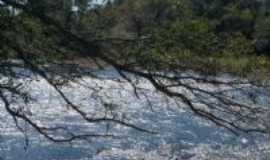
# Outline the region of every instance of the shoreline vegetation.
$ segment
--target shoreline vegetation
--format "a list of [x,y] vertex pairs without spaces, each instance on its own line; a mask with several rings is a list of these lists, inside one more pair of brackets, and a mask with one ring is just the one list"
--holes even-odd
[[[227,56],[228,55],[220,56],[204,56],[200,57],[189,54],[182,54],[176,58],[179,60],[176,62],[187,68],[182,71],[184,72],[188,71],[192,72],[199,73],[206,76],[215,76],[227,74],[228,75],[238,77],[244,79],[249,79],[253,81],[262,82],[268,82],[270,77],[270,57],[266,56],[258,56],[254,55],[246,56],[233,56],[235,55]],[[86,71],[100,70],[105,69],[111,66],[103,62],[87,58],[79,57],[74,57],[74,58],[54,60],[54,61],[43,62],[39,62],[40,66],[44,67],[51,70],[55,67],[61,70],[62,73],[66,72]],[[165,65],[160,68],[167,70],[169,70],[170,64],[175,65],[175,57],[161,57],[162,61]],[[1,62],[3,64],[8,64],[15,67],[23,67],[23,61],[16,59],[8,59]],[[157,68],[156,70],[157,72],[162,71]],[[203,67],[203,71],[201,70]]]
[[[25,52],[24,57],[36,64],[56,63],[66,65],[76,65],[80,67],[93,68],[106,67],[110,65],[99,59],[99,54],[126,67],[142,69],[153,71],[157,70],[192,70],[206,75],[231,74],[236,76],[264,81],[270,79],[270,18],[269,14],[270,2],[255,0],[245,1],[241,0],[233,1],[226,1],[219,0],[211,2],[204,0],[180,0],[164,1],[158,0],[142,1],[122,0],[108,1],[95,8],[89,8],[87,0],[83,0],[76,4],[78,11],[71,12],[67,9],[75,7],[69,1],[45,2],[29,4],[29,11],[21,4],[13,6],[19,10],[15,15],[8,10],[8,5],[14,5],[12,1],[6,0],[7,5],[1,9],[1,20],[2,28],[0,36],[4,40],[0,47],[0,59],[18,58],[16,52]],[[46,17],[46,23],[42,18]]]
[[[226,74],[237,77],[240,79],[247,79],[254,83],[263,84],[268,84],[270,77],[270,58],[267,49],[263,54],[256,49],[259,37],[248,37],[249,34],[257,35],[258,30],[253,30],[249,33],[245,33],[245,25],[240,22],[247,20],[255,23],[255,19],[244,19],[248,17],[242,17],[242,13],[249,9],[248,7],[244,9],[239,6],[234,10],[240,11],[239,15],[234,15],[239,22],[240,27],[234,30],[230,30],[230,26],[222,26],[223,32],[216,29],[228,20],[225,18],[218,23],[215,18],[207,17],[202,18],[192,6],[198,3],[190,4],[183,0],[182,2],[184,6],[173,6],[174,2],[163,3],[158,0],[155,2],[143,2],[138,6],[137,2],[132,2],[128,0],[125,2],[120,2],[119,6],[107,6],[108,8],[99,8],[101,14],[114,13],[112,16],[113,20],[111,28],[108,28],[102,24],[83,22],[78,21],[77,28],[64,29],[64,31],[79,37],[78,42],[69,42],[65,40],[65,34],[55,36],[55,31],[47,35],[50,29],[43,27],[39,20],[33,17],[22,14],[14,18],[14,24],[24,19],[22,31],[26,31],[26,35],[21,35],[24,42],[23,37],[29,35],[30,42],[16,43],[13,44],[19,46],[25,51],[24,56],[31,62],[36,65],[42,66],[53,72],[55,71],[47,65],[58,66],[58,74],[71,73],[75,75],[82,74],[87,70],[106,68],[112,66],[97,57],[91,57],[91,50],[93,46],[81,46],[80,42],[85,42],[90,45],[92,41],[96,44],[96,40],[88,39],[87,34],[81,34],[77,29],[93,25],[100,25],[105,28],[101,35],[95,35],[93,38],[102,39],[101,43],[97,42],[97,47],[101,54],[106,57],[122,66],[136,70],[143,70],[151,72],[158,72],[160,71],[180,73],[189,71],[197,73],[203,76],[217,76]],[[148,10],[155,9],[148,5],[156,5],[160,3],[162,9],[166,9],[168,13],[161,13],[164,17],[155,21]],[[7,59],[16,58],[18,50],[12,48],[7,50],[4,46],[5,52],[0,55],[4,62]],[[127,15],[122,15],[122,7],[126,7],[132,9]],[[43,44],[49,47],[36,52],[34,46],[43,47]],[[93,13],[89,12],[89,14],[81,15],[81,20],[91,20],[86,18]],[[267,37],[268,33],[264,27],[268,24],[263,24],[264,37]],[[231,11],[224,11],[223,16],[230,15]],[[100,16],[101,20],[108,21],[106,17]],[[123,19],[113,19],[118,17],[123,16]],[[141,15],[139,11],[146,11]],[[48,35],[52,39],[45,39]],[[181,10],[180,14],[176,9]],[[149,23],[145,22],[150,18]],[[251,27],[258,27],[255,24]],[[62,26],[61,21],[58,24]],[[87,30],[90,28],[83,28]]]

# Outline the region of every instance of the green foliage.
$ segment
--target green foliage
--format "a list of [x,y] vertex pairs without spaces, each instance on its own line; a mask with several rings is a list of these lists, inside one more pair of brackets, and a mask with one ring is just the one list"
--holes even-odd
[[231,54],[239,57],[244,56],[249,56],[249,55],[254,53],[255,52],[255,48],[254,44],[241,33],[234,33],[234,34],[229,36],[229,38],[227,38],[227,43],[226,41],[225,47],[222,51],[222,53],[225,53],[227,55]]
[[[71,11],[71,1],[56,0],[42,1],[31,1],[27,4],[30,9],[37,10],[55,20],[63,29],[76,35],[88,41],[97,41],[103,50],[107,49],[115,54],[109,55],[111,59],[115,59],[122,63],[132,62],[144,67],[154,69],[163,69],[173,64],[181,65],[195,70],[199,69],[210,73],[223,72],[227,72],[241,75],[245,75],[258,69],[266,71],[269,70],[269,57],[260,55],[262,53],[266,55],[270,52],[270,23],[269,4],[267,5],[255,0],[236,0],[232,1],[216,0],[172,0],[168,1],[160,0],[116,0],[106,5],[95,8],[90,8],[86,0],[80,0],[77,5],[79,8],[78,12]],[[14,41],[33,51],[28,57],[44,62],[53,60],[57,61],[71,58],[78,55],[72,50],[77,44],[72,46],[66,41],[64,37],[58,36],[57,29],[50,26],[45,26],[41,21],[22,12],[14,16],[10,16],[9,10],[0,8],[0,13],[1,33],[13,37]],[[4,45],[0,45],[0,53],[4,55],[8,48]],[[119,39],[134,39],[134,42],[126,41],[114,41],[114,38]],[[37,48],[41,52],[35,52]],[[83,49],[82,52],[88,52]]]
[[260,37],[270,37],[270,15],[269,17],[261,16],[263,17],[259,17],[257,21],[257,23],[255,27],[257,36]]
[[[223,9],[224,13],[221,14],[219,20],[212,17],[207,17],[207,15],[197,15],[198,11],[193,9],[192,3],[183,0],[179,1],[172,1],[168,9],[170,14],[176,15],[178,16],[172,18],[163,25],[150,25],[145,28],[146,34],[151,35],[151,46],[130,49],[128,56],[133,55],[143,65],[149,68],[163,68],[170,67],[171,64],[180,64],[183,66],[196,70],[214,74],[219,73],[229,73],[247,77],[260,71],[266,73],[263,75],[269,75],[270,71],[269,58],[265,57],[257,56],[255,43],[253,37],[255,35],[254,30],[256,17],[253,8],[243,8],[242,3],[228,3]],[[268,27],[265,27],[264,33],[268,31]],[[263,25],[257,24],[258,26],[263,27]],[[221,31],[219,27],[224,27]],[[215,6],[222,7],[217,5]]]

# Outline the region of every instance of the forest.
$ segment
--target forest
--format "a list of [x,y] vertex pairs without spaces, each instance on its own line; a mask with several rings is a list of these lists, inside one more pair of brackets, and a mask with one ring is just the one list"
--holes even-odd
[[[113,55],[110,53],[111,58],[116,59],[120,56],[127,57],[122,59],[134,59],[134,57],[142,57],[138,61],[142,62],[147,65],[154,65],[149,62],[145,63],[144,62],[152,57],[158,60],[163,59],[181,61],[181,63],[189,65],[196,70],[203,67],[207,70],[215,72],[215,70],[242,74],[244,75],[258,69],[266,70],[270,68],[268,60],[270,44],[269,39],[270,34],[269,27],[269,2],[261,0],[235,1],[228,1],[218,0],[210,1],[204,0],[202,1],[172,0],[164,2],[159,0],[141,1],[119,0],[103,2],[105,4],[94,5],[87,0],[69,1],[56,0],[56,1],[27,2],[33,12],[38,12],[54,19],[57,23],[58,29],[71,32],[82,38],[102,46],[98,47],[102,50],[117,53]],[[33,16],[26,13],[20,9],[15,7],[11,9],[4,2],[1,7],[1,32],[13,37],[12,41],[16,39],[16,43],[31,48],[39,48],[42,50],[48,50],[45,55],[35,54],[31,56],[33,60],[42,61],[49,59],[58,60],[59,58],[70,59],[74,56],[79,56],[81,54],[70,51],[73,46],[67,46],[71,42],[65,42],[66,37],[55,33],[57,29],[47,25],[40,21],[37,17],[42,15]],[[12,54],[3,43],[1,49],[1,53],[2,57],[8,57],[7,53]],[[67,50],[72,53],[64,54],[61,50]]]

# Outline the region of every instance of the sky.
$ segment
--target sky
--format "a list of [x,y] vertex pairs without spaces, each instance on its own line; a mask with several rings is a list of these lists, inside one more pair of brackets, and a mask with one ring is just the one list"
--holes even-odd
[[92,0],[93,3],[97,4],[101,4],[106,2],[108,0]]

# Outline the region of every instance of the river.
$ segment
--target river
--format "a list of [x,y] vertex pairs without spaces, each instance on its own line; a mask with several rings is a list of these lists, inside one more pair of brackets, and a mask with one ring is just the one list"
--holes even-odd
[[[80,106],[85,111],[94,116],[103,116],[107,114],[124,118],[130,122],[138,126],[152,130],[157,131],[157,134],[151,134],[138,131],[134,129],[109,123],[89,124],[85,122],[71,109],[67,107],[61,98],[46,81],[38,77],[28,79],[23,78],[17,80],[26,83],[24,87],[31,95],[34,100],[29,103],[26,110],[32,114],[31,118],[39,124],[53,126],[66,126],[70,130],[76,133],[110,133],[118,136],[113,138],[97,138],[69,143],[54,143],[47,140],[26,124],[19,122],[26,131],[25,135],[21,133],[16,128],[12,119],[1,106],[0,133],[0,158],[6,160],[96,160],[180,160],[237,159],[266,159],[270,157],[270,151],[266,148],[270,147],[269,137],[265,136],[246,135],[236,136],[230,132],[196,116],[187,107],[179,107],[179,104],[172,99],[167,98],[154,90],[150,83],[144,80],[140,81],[139,84],[143,88],[139,97],[135,96],[132,86],[128,83],[123,81],[119,82],[114,80],[118,75],[110,69],[105,71],[99,71],[95,72],[101,79],[97,79],[86,76],[82,77],[75,82],[70,82],[68,86],[63,86],[62,89],[69,99]],[[105,102],[115,107],[109,111],[105,110],[101,103]],[[268,99],[264,99],[264,104],[270,104]],[[22,104],[14,102],[15,107]],[[94,91],[90,87],[100,88]]]

